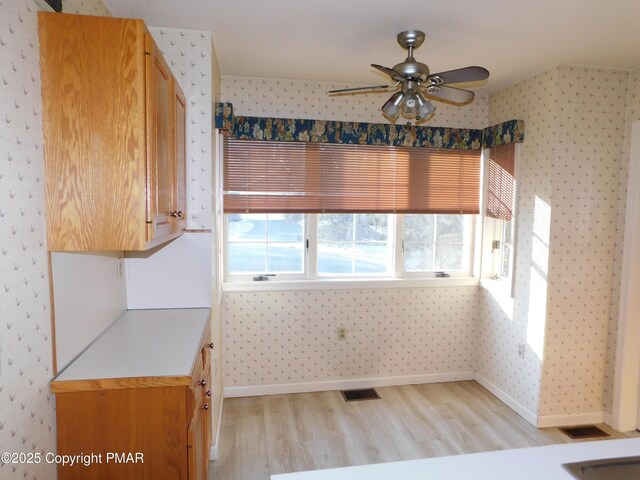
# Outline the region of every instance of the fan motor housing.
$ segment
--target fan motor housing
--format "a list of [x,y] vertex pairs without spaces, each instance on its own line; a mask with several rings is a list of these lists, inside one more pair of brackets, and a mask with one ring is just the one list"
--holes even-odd
[[426,79],[430,72],[429,67],[425,64],[420,62],[416,62],[413,57],[409,57],[403,62],[395,65],[392,69],[399,73],[406,78],[410,78],[422,80]]

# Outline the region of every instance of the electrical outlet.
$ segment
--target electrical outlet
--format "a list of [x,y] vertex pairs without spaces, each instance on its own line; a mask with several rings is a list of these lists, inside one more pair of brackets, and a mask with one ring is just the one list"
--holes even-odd
[[522,342],[518,344],[518,355],[520,358],[524,358],[525,354],[525,343],[522,343]]
[[346,338],[347,332],[345,327],[339,327],[337,330],[337,334],[338,340],[346,340]]

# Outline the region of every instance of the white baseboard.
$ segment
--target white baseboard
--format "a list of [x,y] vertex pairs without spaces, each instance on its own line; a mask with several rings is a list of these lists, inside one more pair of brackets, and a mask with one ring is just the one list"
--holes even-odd
[[519,415],[532,425],[537,427],[538,419],[537,415],[519,402],[499,387],[485,377],[480,374],[476,373],[474,379],[481,385]]
[[613,429],[613,416],[612,414],[608,412],[604,412],[603,417],[603,422],[607,425],[612,427]]
[[586,413],[561,415],[554,415],[538,416],[537,427],[540,428],[555,427],[568,426],[572,426],[590,424],[604,423],[605,412],[590,412]]
[[258,396],[297,393],[315,392],[348,389],[379,387],[446,382],[475,380],[475,372],[467,371],[460,372],[435,374],[426,374],[402,376],[369,378],[351,379],[314,382],[260,385],[250,386],[229,386],[223,388],[224,398]]

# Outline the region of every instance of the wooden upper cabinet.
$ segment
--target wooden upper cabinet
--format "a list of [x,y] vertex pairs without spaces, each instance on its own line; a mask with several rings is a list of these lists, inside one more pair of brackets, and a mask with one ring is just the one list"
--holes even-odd
[[172,202],[172,210],[171,214],[174,218],[174,232],[184,231],[186,227],[186,130],[186,100],[184,95],[177,82],[173,82],[174,94],[173,96],[174,106],[173,112],[175,117],[174,126],[174,139],[175,145],[173,167],[173,176],[176,187],[174,191],[175,193]]
[[151,153],[148,157],[148,167],[151,174],[151,197],[150,201],[152,226],[151,238],[162,238],[172,233],[171,219],[172,203],[172,160],[174,156],[172,149],[173,141],[172,137],[174,129],[171,123],[173,119],[172,74],[151,36],[147,34],[147,49],[150,58],[147,63],[148,73],[151,83],[148,93],[148,126],[149,130],[147,134],[148,148]]
[[48,250],[60,251],[145,250],[177,237],[185,229],[179,218],[171,215],[178,194],[174,164],[179,147],[183,158],[186,144],[177,145],[176,122],[184,122],[185,109],[181,110],[182,119],[175,114],[174,96],[179,87],[142,20],[39,12],[39,18],[43,111],[47,236]]

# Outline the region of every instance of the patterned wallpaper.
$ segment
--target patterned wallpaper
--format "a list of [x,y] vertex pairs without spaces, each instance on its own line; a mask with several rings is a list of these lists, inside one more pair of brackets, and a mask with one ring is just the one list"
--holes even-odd
[[628,72],[576,67],[560,67],[559,74],[558,119],[556,141],[556,157],[552,217],[549,289],[549,310],[540,405],[541,415],[602,411],[610,303],[614,260],[616,255],[616,219],[618,208],[620,168],[625,122]]
[[[490,119],[491,123],[514,117],[526,120],[527,140],[521,147],[520,165],[515,308],[512,325],[490,312],[495,309],[490,296],[486,296],[481,321],[482,329],[490,334],[482,341],[494,346],[480,364],[489,377],[501,382],[502,388],[529,408],[536,405],[540,415],[557,415],[601,411],[609,405],[605,399],[611,395],[609,377],[612,373],[612,348],[610,318],[615,318],[611,305],[616,289],[615,283],[618,228],[616,221],[620,193],[620,162],[623,145],[627,72],[578,67],[560,66],[491,96]],[[516,344],[524,340],[528,345],[524,360],[516,357]],[[544,369],[540,364],[542,332],[544,336]],[[547,319],[544,326],[544,309],[538,305],[546,305]]]
[[[224,386],[236,386],[319,381],[338,379],[465,371],[473,370],[475,309],[478,293],[475,287],[391,290],[385,289],[295,292],[224,293],[222,314],[223,380]],[[222,76],[221,100],[233,104],[236,115],[352,121],[379,123],[386,121],[379,111],[388,94],[328,96],[325,91],[346,86],[324,82]],[[479,94],[471,105],[459,108],[439,103],[436,117],[425,125],[481,129],[488,126],[488,96]],[[348,331],[348,341],[337,342],[335,329],[344,325]]]
[[149,27],[149,29],[183,90],[187,101],[187,193],[188,229],[210,229],[212,225],[211,194],[212,144],[212,89],[211,66],[211,33],[191,30],[181,30]]
[[[293,118],[380,123],[389,123],[379,110],[391,93],[376,93],[330,96],[326,94],[327,90],[353,86],[324,82],[230,76],[222,76],[222,101],[232,103],[235,115],[284,118]],[[440,102],[433,102],[437,109],[435,116],[421,125],[430,126],[481,129],[487,126],[488,110],[488,96],[484,94],[477,94],[473,104],[462,107],[451,106]]]
[[[477,287],[440,287],[434,288],[256,292],[250,293],[225,293],[223,304],[223,373],[225,386],[240,386],[282,383],[313,382],[330,380],[411,375],[417,374],[468,372],[474,370],[476,308],[478,291]],[[337,340],[338,327],[346,327],[347,340]]]
[[[524,119],[527,130],[525,142],[521,144],[517,167],[518,197],[515,279],[515,294],[513,312],[503,313],[496,299],[487,291],[481,296],[479,345],[478,352],[478,372],[496,385],[532,412],[537,412],[542,363],[540,349],[540,336],[544,330],[544,305],[546,301],[546,289],[535,287],[542,283],[540,273],[547,270],[547,262],[543,251],[534,255],[534,234],[536,201],[549,203],[551,195],[552,169],[555,152],[553,142],[548,140],[553,137],[553,123],[548,120],[556,115],[557,70],[553,69],[528,79],[491,96],[489,123],[494,124],[510,118]],[[526,344],[524,360],[517,355],[517,345],[522,342]]]
[[[50,306],[44,215],[42,137],[39,64],[36,5],[32,0],[17,0],[2,3],[0,19],[0,131],[0,405],[0,443],[3,451],[26,452],[46,452],[55,450],[53,401],[48,386],[52,373]],[[0,463],[0,478],[23,478],[48,480],[55,477],[55,467],[45,463],[37,465],[12,465]],[[63,3],[65,11],[103,15],[109,12],[100,0],[68,0]]]

